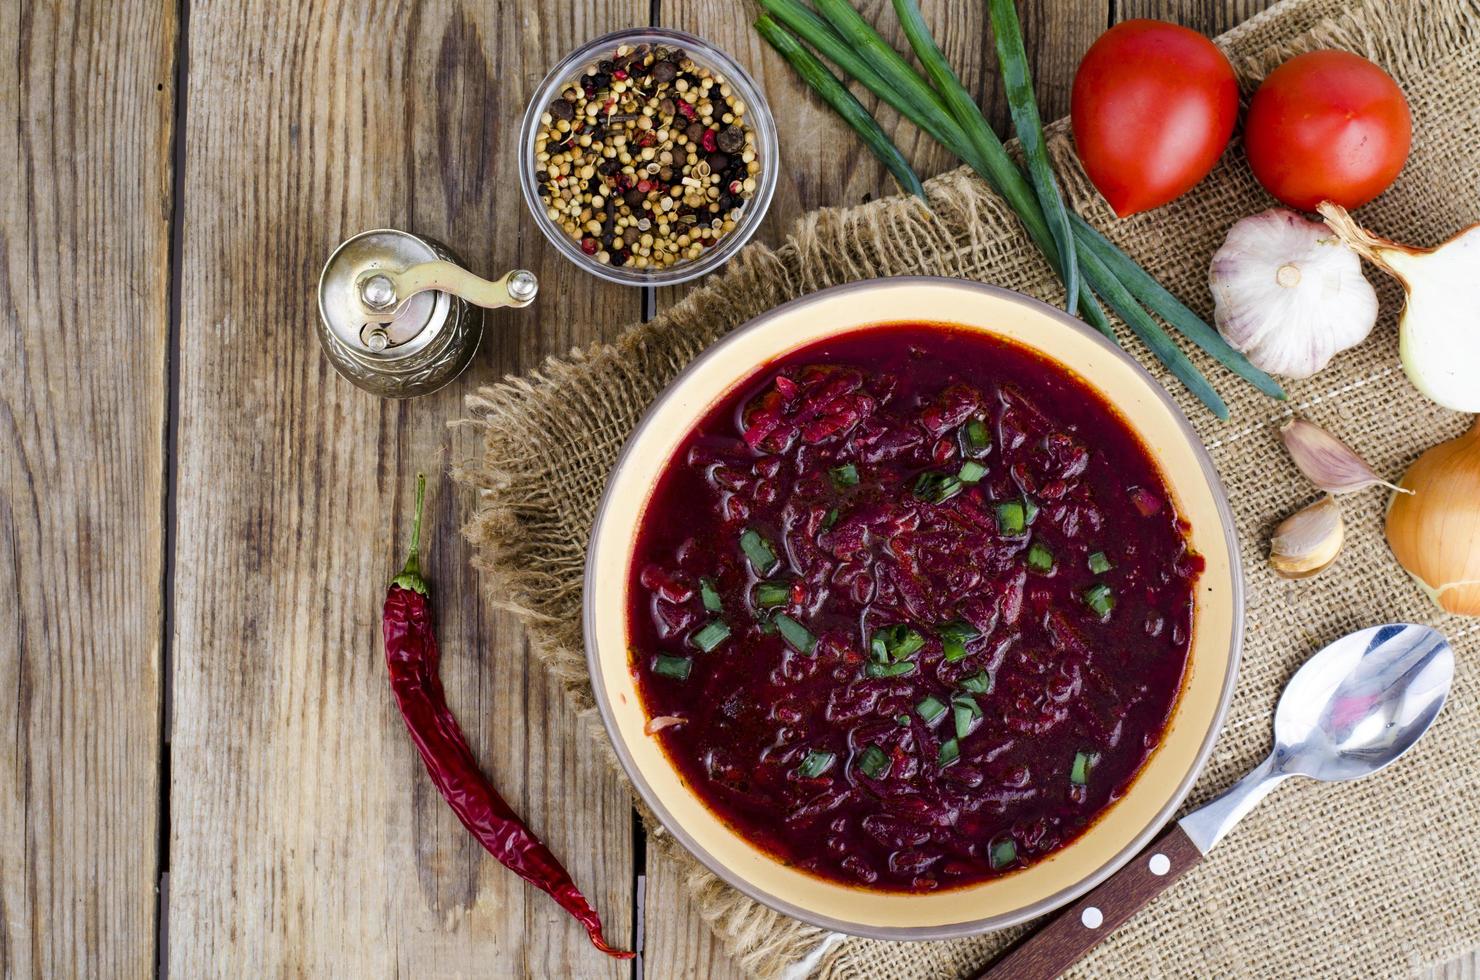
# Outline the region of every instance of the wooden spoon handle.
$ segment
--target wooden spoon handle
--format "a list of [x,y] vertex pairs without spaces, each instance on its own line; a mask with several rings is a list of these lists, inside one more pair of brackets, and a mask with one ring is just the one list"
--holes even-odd
[[976,977],[994,980],[1052,980],[1068,968],[1202,859],[1202,853],[1176,822],[1170,828],[1120,870],[1073,905],[1065,909]]

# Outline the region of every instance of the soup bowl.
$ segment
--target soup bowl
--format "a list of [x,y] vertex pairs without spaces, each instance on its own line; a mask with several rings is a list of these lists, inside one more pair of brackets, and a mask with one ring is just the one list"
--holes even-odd
[[[1012,925],[1072,901],[1102,881],[1142,848],[1180,806],[1211,750],[1232,694],[1242,641],[1243,591],[1232,517],[1215,470],[1193,429],[1167,394],[1139,364],[1092,328],[1056,309],[1012,291],[966,281],[930,278],[896,278],[843,285],[788,302],[734,331],[693,362],[669,385],[632,434],[611,476],[595,517],[585,571],[584,624],[588,661],[595,698],[617,754],[645,803],[669,832],[721,879],[771,908],[822,928],[879,939],[922,940],[957,937]],[[907,321],[980,331],[1036,351],[1095,390],[1118,411],[1158,464],[1179,515],[1189,524],[1189,547],[1206,562],[1196,584],[1187,668],[1164,735],[1124,794],[1072,842],[1023,869],[975,884],[922,894],[873,890],[823,878],[789,866],[746,840],[706,806],[667,757],[657,737],[645,733],[646,715],[628,643],[629,569],[647,502],[668,461],[693,426],[726,394],[777,358],[831,336]]]

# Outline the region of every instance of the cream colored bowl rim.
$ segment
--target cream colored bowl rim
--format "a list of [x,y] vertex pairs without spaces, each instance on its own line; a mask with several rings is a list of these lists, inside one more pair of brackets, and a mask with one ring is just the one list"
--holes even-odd
[[[647,411],[629,436],[611,472],[597,508],[589,539],[583,587],[583,624],[588,670],[597,707],[616,755],[641,798],[669,833],[718,877],[747,896],[779,912],[820,928],[880,940],[939,940],[979,934],[1014,925],[1070,903],[1103,882],[1150,842],[1183,803],[1204,767],[1226,719],[1240,666],[1244,629],[1244,581],[1232,513],[1221,480],[1200,438],[1175,402],[1141,364],[1087,324],[1061,310],[1013,290],[968,280],[925,276],[902,276],[858,281],[822,289],[774,307],[742,325],[705,350],[669,383]],[[722,359],[742,337],[777,316],[830,300],[842,294],[914,286],[973,291],[1016,305],[1084,336],[1127,364],[1169,413],[1200,467],[1221,522],[1228,563],[1232,619],[1226,672],[1216,709],[1192,764],[1152,820],[1111,859],[1080,878],[1077,883],[1011,913],[935,926],[896,927],[851,922],[820,914],[750,883],[712,855],[689,834],[643,776],[619,731],[599,660],[594,596],[598,587],[593,559],[610,503],[632,459],[632,449],[660,415],[669,396],[690,375],[713,360]],[[767,362],[740,364],[730,372],[734,383],[743,380]],[[1073,372],[1074,367],[1059,360],[1049,346],[1026,345]],[[920,315],[921,322],[957,323],[951,316]],[[839,333],[866,327],[868,321],[842,325]],[[769,358],[784,357],[792,348],[781,344]],[[688,422],[692,426],[709,408],[706,404]],[[715,393],[714,400],[724,397],[727,389]]]

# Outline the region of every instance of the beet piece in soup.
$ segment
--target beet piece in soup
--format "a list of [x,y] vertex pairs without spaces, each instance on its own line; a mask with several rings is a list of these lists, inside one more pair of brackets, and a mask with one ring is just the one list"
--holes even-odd
[[1031,864],[1073,840],[1125,791],[1161,738],[1181,688],[1190,642],[1194,584],[1201,568],[1155,461],[1117,413],[1078,378],[1030,351],[976,332],[941,325],[897,324],[840,335],[797,351],[758,372],[710,410],[667,463],[645,509],[628,578],[631,664],[647,714],[685,719],[656,733],[671,763],[708,807],[753,845],[822,878],[878,890],[924,891],[978,882]]

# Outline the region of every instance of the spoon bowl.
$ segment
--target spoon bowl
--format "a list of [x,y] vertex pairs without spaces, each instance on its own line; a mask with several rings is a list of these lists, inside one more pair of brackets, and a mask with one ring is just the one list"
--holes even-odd
[[1448,693],[1454,670],[1453,651],[1444,636],[1432,628],[1410,624],[1385,624],[1350,633],[1319,651],[1292,676],[1277,706],[1274,725],[1276,770],[1326,781],[1342,781],[1369,775],[1390,764],[1411,748],[1435,720]]

